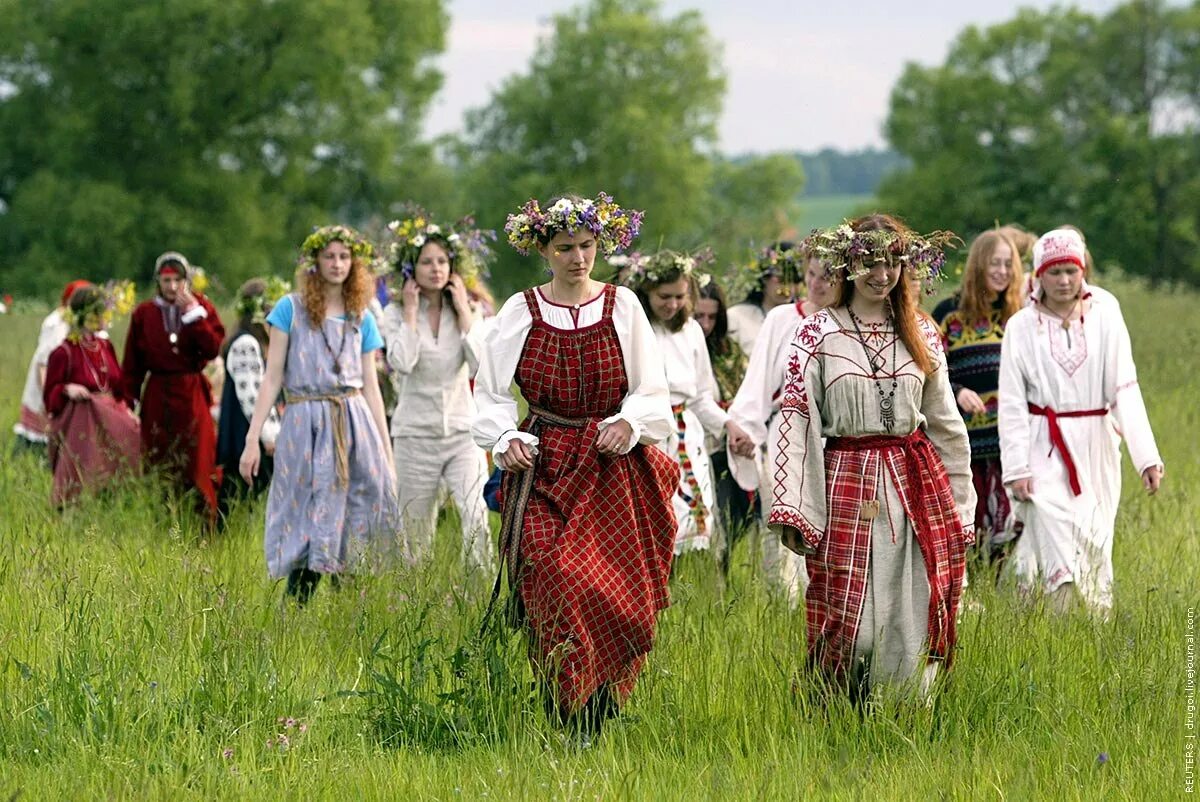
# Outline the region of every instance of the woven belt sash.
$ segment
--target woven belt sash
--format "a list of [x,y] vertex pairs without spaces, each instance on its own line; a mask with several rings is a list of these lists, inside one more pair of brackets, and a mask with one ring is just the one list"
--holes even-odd
[[[539,455],[535,452],[532,457],[532,465],[520,475],[512,498],[505,498],[500,537],[502,561],[481,626],[480,631],[484,630],[492,614],[499,595],[506,566],[510,575],[510,585],[515,592],[515,575],[525,512],[532,492]],[[545,424],[563,428],[584,429],[594,418],[572,418],[559,415],[543,408],[531,405],[528,414],[529,425],[526,433],[537,436]]]
[[336,392],[306,395],[302,394],[294,394],[286,390],[284,392],[285,404],[293,404],[307,402],[319,402],[329,404],[333,431],[336,471],[338,486],[343,488],[348,487],[349,473],[347,403],[349,399],[360,395],[360,388],[346,388]]
[[1095,417],[1107,415],[1107,409],[1081,410],[1065,412],[1058,412],[1048,407],[1041,407],[1030,402],[1027,409],[1031,414],[1046,417],[1051,444],[1051,454],[1056,448],[1059,452],[1067,470],[1070,486],[1075,496],[1080,496],[1082,491],[1075,463],[1065,441],[1058,423],[1058,418]]

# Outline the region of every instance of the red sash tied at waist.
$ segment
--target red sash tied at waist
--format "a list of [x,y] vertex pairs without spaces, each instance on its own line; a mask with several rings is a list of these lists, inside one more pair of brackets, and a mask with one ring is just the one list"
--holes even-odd
[[1051,408],[1039,406],[1030,402],[1027,409],[1031,414],[1046,417],[1051,441],[1051,451],[1058,450],[1064,462],[1068,475],[1070,486],[1075,496],[1079,496],[1082,492],[1075,463],[1064,439],[1058,423],[1058,418],[1101,417],[1107,415],[1108,409],[1079,410],[1066,412],[1057,412]]

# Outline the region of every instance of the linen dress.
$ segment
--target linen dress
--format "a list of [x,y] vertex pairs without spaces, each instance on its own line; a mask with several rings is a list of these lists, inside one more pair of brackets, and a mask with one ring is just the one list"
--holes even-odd
[[[672,433],[667,388],[649,324],[635,295],[627,289],[608,286],[589,302],[571,308],[549,303],[534,289],[513,297],[502,308],[481,360],[474,393],[479,410],[472,431],[478,445],[502,453],[515,438],[538,450],[532,471],[504,474],[502,511],[506,536],[501,546],[510,585],[516,592],[516,611],[530,631],[530,661],[549,685],[562,714],[576,713],[597,689],[605,685],[619,703],[626,700],[653,644],[657,613],[669,604],[668,583],[676,525],[671,499],[678,485],[679,465],[654,445]],[[618,419],[629,422],[634,431],[626,454],[618,456],[601,455],[594,445],[600,428]],[[517,406],[510,389],[514,379],[531,410],[516,431]]]
[[343,343],[343,326],[351,326],[338,359],[341,371],[334,371],[334,362],[318,329],[312,325],[297,294],[284,298],[267,317],[268,324],[288,331],[289,337],[284,376],[285,410],[276,442],[275,471],[268,498],[264,547],[269,576],[280,579],[299,568],[327,575],[382,566],[399,554],[399,513],[396,494],[387,465],[385,443],[362,393],[364,362],[373,368],[373,353],[381,343],[371,343],[363,335],[375,327],[368,311],[360,322],[327,317],[323,322],[326,338],[334,350]]
[[[1031,305],[1014,314],[1005,331],[1000,370],[999,432],[1005,483],[1032,477],[1033,487],[1029,502],[1014,502],[1014,513],[1025,525],[1015,545],[1011,564],[1026,588],[1040,586],[1047,594],[1072,581],[1089,607],[1102,611],[1111,608],[1113,579],[1112,550],[1121,483],[1120,440],[1124,438],[1137,473],[1162,464],[1138,382],[1128,331],[1117,299],[1107,291],[1084,284],[1090,307],[1064,331],[1060,320]],[[1075,470],[1078,492],[1073,491],[1067,456]],[[1054,413],[1033,414],[1034,407]]]
[[[778,452],[779,405],[787,366],[786,358],[797,328],[803,318],[802,301],[775,307],[767,315],[751,353],[746,375],[729,409],[730,416],[753,440],[758,452],[756,460],[728,454],[733,475],[743,489],[758,492],[764,514],[768,513],[772,495],[774,466]],[[791,605],[799,604],[807,585],[807,572],[803,557],[783,547],[777,536],[766,527],[762,527],[760,540],[761,566],[767,582],[783,591]]]
[[[53,477],[51,501],[55,507],[73,500],[83,492],[95,492],[127,476],[140,474],[140,441],[139,422],[131,413],[132,400],[124,396],[120,367],[113,347],[106,337],[88,336],[84,341],[63,341],[49,356],[43,394],[44,408],[50,419],[49,459]],[[73,401],[67,396],[66,385],[72,383],[84,386],[92,395],[87,401]]]
[[806,559],[810,582],[805,596],[810,657],[835,683],[865,678],[867,685],[908,685],[919,677],[927,680],[926,661],[936,658],[951,660],[967,544],[972,541],[975,495],[971,478],[967,432],[952,397],[938,328],[928,319],[918,321],[937,369],[926,377],[889,325],[867,326],[863,333],[873,359],[883,358],[880,382],[887,392],[896,377],[893,432],[884,427],[876,384],[846,310],[826,308],[802,321],[788,354],[788,368],[780,408],[779,441],[769,525],[796,528],[811,553]]
[[729,417],[713,396],[714,379],[702,328],[694,319],[689,319],[678,332],[670,332],[658,323],[652,324],[663,360],[676,427],[676,436],[672,451],[680,465],[680,482],[672,501],[678,525],[674,548],[675,554],[709,549],[719,518],[715,513],[716,499],[712,469],[706,445],[706,435],[719,438]]

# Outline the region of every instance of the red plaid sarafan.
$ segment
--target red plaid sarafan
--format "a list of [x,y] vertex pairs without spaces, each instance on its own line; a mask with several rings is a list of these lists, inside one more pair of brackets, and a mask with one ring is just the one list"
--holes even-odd
[[951,662],[956,638],[955,626],[965,564],[965,551],[972,537],[960,521],[946,469],[923,429],[906,436],[877,436],[830,438],[825,447],[828,517],[825,535],[807,564],[811,581],[806,596],[809,645],[813,656],[832,677],[843,678],[851,663],[862,608],[870,560],[872,520],[862,514],[862,503],[874,501],[883,494],[877,484],[885,468],[903,505],[903,513],[913,527],[923,558],[930,590],[928,624],[930,656]]
[[[575,713],[599,686],[606,684],[620,701],[627,699],[654,639],[657,613],[669,604],[668,584],[676,527],[672,498],[679,484],[679,465],[659,449],[638,445],[622,457],[602,456],[594,446],[600,421],[616,413],[628,392],[628,379],[612,315],[617,288],[606,286],[602,318],[596,324],[575,330],[559,330],[545,323],[532,290],[525,295],[533,322],[516,371],[516,381],[529,406],[583,423],[567,427],[532,415],[521,424],[524,431],[536,425],[540,442],[532,489],[527,499],[516,549],[504,555],[531,634],[531,657],[538,673],[554,684],[562,713]],[[517,501],[517,475],[505,474],[503,504]]]

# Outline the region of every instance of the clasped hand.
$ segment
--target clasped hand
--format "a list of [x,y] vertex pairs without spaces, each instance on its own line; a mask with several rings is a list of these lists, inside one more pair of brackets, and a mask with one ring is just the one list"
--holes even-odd
[[[619,456],[626,453],[633,431],[632,426],[625,420],[619,419],[599,429],[594,445],[600,453],[607,456]],[[533,464],[534,452],[530,446],[518,439],[510,441],[506,450],[496,456],[496,464],[505,471],[519,472],[530,469]]]

